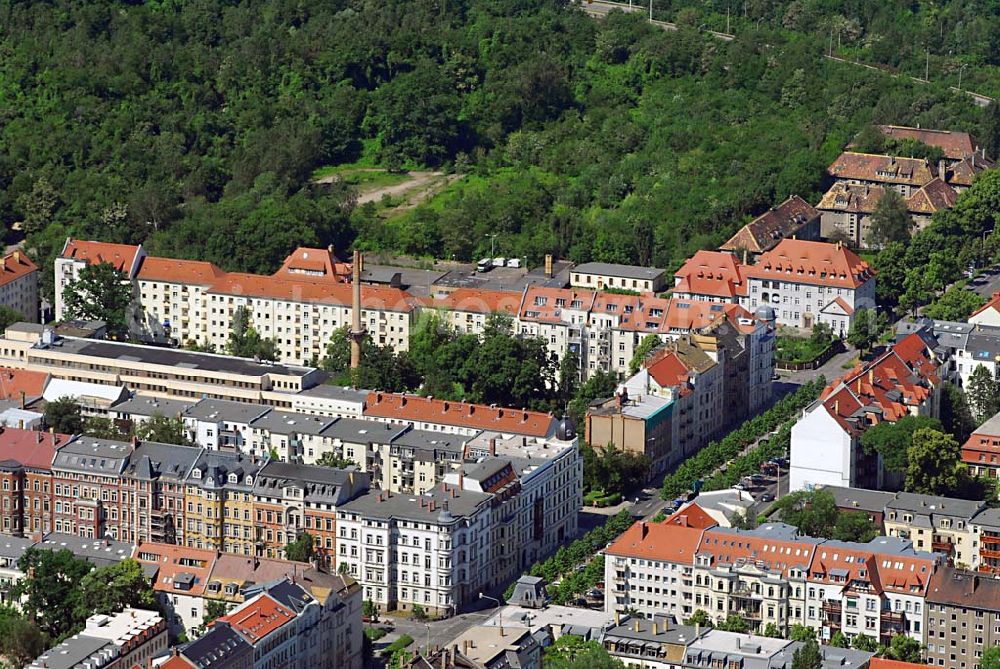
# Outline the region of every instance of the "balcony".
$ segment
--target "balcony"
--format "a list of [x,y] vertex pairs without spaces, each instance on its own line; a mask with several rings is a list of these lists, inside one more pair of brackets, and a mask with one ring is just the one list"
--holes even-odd
[[1000,535],[992,535],[984,534],[979,538],[984,545],[988,544],[998,546],[1000,546]]
[[931,544],[932,552],[938,552],[943,553],[949,556],[953,554],[954,549],[954,545],[950,542],[942,541],[933,541]]
[[822,611],[824,623],[829,624],[835,624],[839,626],[842,618],[842,606],[840,602],[826,601],[822,606]]

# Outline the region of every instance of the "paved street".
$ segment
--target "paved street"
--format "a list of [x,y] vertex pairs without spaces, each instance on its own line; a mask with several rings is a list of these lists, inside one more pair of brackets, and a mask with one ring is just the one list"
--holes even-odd
[[996,265],[984,271],[984,274],[967,283],[967,288],[985,298],[989,298],[993,293],[1000,290],[1000,265]]

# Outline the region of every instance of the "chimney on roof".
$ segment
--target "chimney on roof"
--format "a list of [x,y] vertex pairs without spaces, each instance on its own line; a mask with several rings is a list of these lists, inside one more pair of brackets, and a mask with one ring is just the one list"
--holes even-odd
[[553,268],[553,258],[552,254],[545,254],[544,266],[545,276],[548,278],[552,278],[554,273]]
[[459,473],[458,481],[458,485],[460,489],[464,489],[464,468],[460,468]]
[[642,521],[640,525],[640,538],[644,539],[648,533],[648,525],[646,521]]
[[634,631],[639,633],[640,629],[640,622],[638,618],[636,618],[634,622]]
[[13,253],[13,257],[14,261],[16,264],[20,264],[21,258],[21,254],[19,249],[15,249]]
[[496,437],[491,437],[489,441],[489,452],[490,456],[496,456]]
[[655,637],[659,632],[658,628],[658,624],[655,618],[654,619],[652,623],[652,632]]

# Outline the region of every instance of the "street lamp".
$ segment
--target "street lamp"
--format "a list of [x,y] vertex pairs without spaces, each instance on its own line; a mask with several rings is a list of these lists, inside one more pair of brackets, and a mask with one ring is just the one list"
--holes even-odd
[[[481,592],[479,592],[479,599],[487,599],[496,602],[498,610],[501,605],[500,601],[496,598],[488,596]],[[503,636],[502,611],[500,611],[499,626],[501,636]]]

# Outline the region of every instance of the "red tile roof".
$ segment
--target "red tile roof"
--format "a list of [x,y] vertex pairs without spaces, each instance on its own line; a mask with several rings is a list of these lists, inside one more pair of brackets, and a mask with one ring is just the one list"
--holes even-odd
[[378,392],[370,392],[367,397],[364,414],[369,417],[451,425],[466,428],[540,437],[546,437],[554,431],[557,421],[551,414],[510,408],[501,408],[484,405],[433,399],[415,395]]
[[675,285],[672,291],[677,294],[688,294],[710,296],[733,301],[737,296],[746,294],[746,288],[742,273],[743,266],[733,254],[726,252],[699,250],[675,273]]
[[27,398],[41,396],[49,377],[47,373],[4,367],[0,367],[0,400],[11,401],[20,401],[22,391]]
[[746,267],[743,272],[745,277],[761,279],[777,279],[782,281],[813,285],[833,287],[858,288],[874,276],[874,270],[856,254],[841,244],[785,239],[773,249],[761,255],[756,264]]
[[517,314],[522,298],[521,292],[459,288],[443,296],[424,299],[424,304],[429,307],[449,311],[467,312],[484,314],[499,313]]
[[714,559],[713,566],[731,566],[739,562],[748,561],[761,563],[769,569],[787,575],[789,569],[796,567],[807,568],[818,545],[813,542],[798,540],[785,540],[772,538],[755,533],[716,528],[705,531],[696,552],[711,554]]
[[739,230],[733,237],[719,248],[725,251],[736,251],[744,249],[752,253],[761,253],[774,247],[781,239],[793,237],[804,226],[819,217],[818,211],[797,195],[793,195],[780,204],[752,221]]
[[683,564],[692,564],[704,530],[698,528],[666,523],[656,523],[640,521],[635,523],[606,549],[606,553],[610,555],[648,559]]
[[836,179],[846,180],[869,181],[877,183],[907,185],[918,188],[934,178],[934,169],[927,160],[920,159],[862,153],[844,152],[827,169],[828,173]]
[[895,660],[886,659],[877,657],[872,657],[869,664],[869,669],[927,669],[927,665],[921,664],[917,664]]
[[743,324],[754,317],[744,308],[736,304],[723,304],[697,300],[690,300],[672,299],[670,303],[664,331],[675,331],[679,330],[688,331],[697,330],[716,323],[723,319],[742,330],[746,329]]
[[[161,592],[175,594],[180,593],[191,596],[200,596],[204,593],[206,585],[218,555],[214,550],[200,549],[171,544],[152,542],[143,542],[136,548],[134,558],[141,563],[158,566],[158,574],[152,588]],[[191,589],[181,590],[174,588],[175,578],[183,574],[190,574],[195,577]]]
[[678,355],[674,352],[669,352],[647,365],[648,374],[658,383],[660,387],[673,387],[681,384],[687,381],[689,376],[689,371]]
[[949,184],[968,187],[972,185],[976,177],[985,170],[994,168],[996,164],[992,161],[978,156],[974,155],[950,166],[947,171],[946,179]]
[[137,274],[138,280],[190,284],[211,285],[221,277],[225,276],[225,272],[210,262],[174,259],[159,257],[146,257],[143,261]]
[[970,135],[966,132],[915,128],[906,126],[880,125],[879,128],[884,135],[891,138],[900,140],[909,139],[918,141],[924,144],[942,149],[944,157],[951,160],[960,160],[975,152],[976,148]]
[[295,616],[294,612],[283,606],[267,594],[262,594],[247,602],[231,613],[218,619],[227,623],[247,640],[251,645],[255,645],[268,635],[285,625],[293,623]]
[[111,263],[117,269],[127,273],[131,270],[140,246],[68,239],[60,257],[85,261],[90,264],[99,264],[105,262]]
[[347,281],[351,271],[351,265],[340,261],[333,253],[332,249],[324,249],[304,247],[299,247],[288,256],[273,276],[281,278],[296,280],[308,277],[309,280],[335,283],[343,283]]
[[683,507],[664,520],[663,523],[699,529],[707,529],[718,525],[718,522],[707,513],[695,501]]
[[527,288],[520,306],[519,318],[523,320],[557,323],[564,321],[563,311],[568,310],[590,312],[595,302],[597,292],[580,289],[563,289],[532,286]]
[[16,250],[6,255],[3,259],[3,270],[0,276],[0,286],[4,285],[21,278],[33,272],[37,271],[37,267],[21,250]]
[[[195,664],[181,655],[174,655],[165,662],[159,665],[158,664],[158,669],[197,669]],[[140,665],[135,665],[134,669],[144,669],[146,668]]]
[[[845,430],[855,432],[863,431],[868,425],[883,421],[893,422],[911,413],[910,409],[925,404],[939,383],[938,366],[920,336],[914,332],[872,361],[856,367],[851,371],[825,388],[821,395],[824,407],[841,425]],[[862,407],[878,407],[880,414],[869,411],[861,412]]]
[[961,450],[962,460],[969,465],[986,466],[1000,468],[1000,418],[994,416],[974,431],[963,445]]
[[993,292],[991,297],[988,302],[971,314],[970,318],[991,309],[1000,312],[1000,291],[996,292]]
[[73,438],[69,435],[28,430],[6,427],[0,429],[0,462],[15,462],[27,468],[41,470],[50,470],[55,451],[63,446]]
[[[296,279],[286,279],[270,276],[239,273],[228,273],[212,284],[206,292],[228,295],[240,295],[268,299],[291,301],[325,303],[344,306],[350,306],[352,299],[350,284],[334,283]],[[381,286],[362,285],[361,290],[362,308],[392,311],[410,312],[419,302],[404,290]]]

